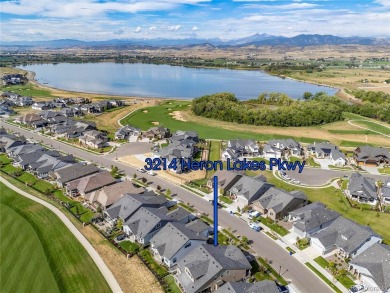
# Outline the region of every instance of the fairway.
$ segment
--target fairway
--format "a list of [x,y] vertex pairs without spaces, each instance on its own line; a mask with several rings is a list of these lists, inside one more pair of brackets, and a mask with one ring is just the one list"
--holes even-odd
[[[390,141],[385,137],[367,130],[358,129],[350,124],[346,121],[342,121],[313,127],[282,127],[260,126],[248,125],[215,120],[194,115],[190,110],[191,101],[184,101],[173,100],[169,101],[165,101],[158,105],[140,109],[134,112],[120,121],[124,125],[131,125],[146,130],[154,126],[157,121],[159,126],[163,126],[168,128],[173,132],[179,130],[196,131],[201,138],[224,140],[239,138],[244,139],[254,139],[260,141],[268,141],[272,139],[278,139],[293,138],[302,143],[312,143],[315,141],[328,141],[346,147],[355,147],[363,142],[369,145],[390,146]],[[172,115],[179,112],[181,120],[175,119]]]
[[0,183],[0,212],[1,260],[1,292],[106,292],[110,292],[111,290],[90,256],[84,248],[56,215],[45,207],[22,196]]

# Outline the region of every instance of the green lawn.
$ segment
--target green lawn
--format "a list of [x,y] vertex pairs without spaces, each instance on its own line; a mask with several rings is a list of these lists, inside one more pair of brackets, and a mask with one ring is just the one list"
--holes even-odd
[[169,293],[181,293],[181,291],[177,285],[175,281],[173,276],[171,275],[169,275],[165,277],[164,280],[167,284],[166,292]]
[[6,91],[11,91],[23,96],[40,97],[51,97],[51,95],[50,91],[41,89],[37,89],[36,87],[31,84],[28,84],[24,85],[20,85],[4,86],[0,88],[1,90]]
[[12,166],[14,165],[8,164],[6,165],[5,165],[2,167],[1,168],[2,171],[10,175],[11,174],[14,172],[22,171],[20,170],[22,169]]
[[25,172],[23,172],[22,175],[17,178],[20,181],[24,183],[28,183],[33,184],[37,182],[37,180],[35,176],[29,173]]
[[[246,132],[230,130],[215,127],[194,122],[184,121],[179,121],[168,115],[174,111],[184,111],[190,109],[191,101],[177,101],[169,100],[158,105],[137,110],[135,112],[121,120],[122,125],[128,124],[146,130],[155,125],[151,122],[159,122],[159,125],[168,128],[173,132],[180,130],[196,131],[202,139],[214,139],[225,140],[239,138],[246,139],[253,139],[261,141],[266,141],[279,138],[291,138],[291,136],[287,136],[272,134],[263,134],[252,132]],[[299,141],[308,143],[312,143],[312,138],[300,137],[294,137]]]
[[313,167],[320,167],[320,164],[316,163],[313,158],[314,157],[310,157],[308,158],[307,159],[305,165]]
[[5,164],[3,165],[9,164],[12,160],[8,158],[9,157],[5,154],[0,154],[0,163]]
[[341,293],[343,292],[329,280],[321,273],[314,267],[309,263],[307,261],[306,266],[307,266],[315,273],[324,281],[337,293]]
[[158,276],[163,277],[165,277],[168,273],[165,267],[164,267],[158,263],[157,262],[153,257],[151,252],[149,250],[145,249],[144,249],[139,252],[139,256],[142,257],[152,270],[156,272]]
[[313,260],[323,268],[326,269],[329,265],[328,261],[321,256],[318,257]]
[[353,121],[353,123],[367,128],[372,130],[375,131],[379,132],[383,134],[390,135],[390,128],[387,127],[383,125],[373,122],[366,120],[360,120],[356,121]]
[[282,236],[284,236],[290,233],[290,232],[283,227],[275,223],[274,222],[274,221],[268,218],[260,217],[260,219],[261,223],[265,225],[277,233]]
[[48,182],[43,180],[38,180],[32,187],[37,190],[43,193],[47,192],[49,190],[53,190],[54,188],[54,186]]
[[378,171],[383,174],[389,174],[390,176],[390,167],[386,167],[384,168],[378,168]]
[[120,247],[126,251],[126,252],[135,254],[139,249],[139,245],[136,244],[130,241],[126,240],[125,241],[121,241],[119,244]]
[[110,292],[110,288],[93,261],[83,247],[55,214],[43,206],[23,197],[0,182],[1,194],[0,198],[1,236],[0,248],[1,254],[1,260],[2,292]]
[[271,276],[267,273],[265,268],[264,266],[260,266],[258,262],[255,260],[253,261],[250,262],[250,263],[252,267],[251,272],[251,276],[253,276],[254,277],[256,281],[271,280],[273,280]]
[[281,276],[279,276],[278,272],[268,263],[263,259],[262,258],[258,258],[259,263],[265,267],[268,271],[268,273],[272,274],[279,284],[284,285],[288,285],[287,281]]
[[223,196],[219,196],[219,199],[225,203],[227,204],[231,204],[233,203],[233,199],[232,201],[229,197]]

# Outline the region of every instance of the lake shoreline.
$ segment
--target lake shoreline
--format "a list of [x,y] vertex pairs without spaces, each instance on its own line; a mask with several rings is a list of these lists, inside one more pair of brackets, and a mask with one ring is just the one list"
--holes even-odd
[[[31,83],[43,89],[50,90],[55,95],[88,95],[94,97],[112,96],[113,98],[169,100],[167,99],[180,100],[191,100],[204,95],[221,92],[230,92],[235,93],[238,98],[243,101],[256,98],[261,92],[280,92],[285,93],[293,99],[300,99],[300,92],[306,90],[314,93],[323,91],[328,92],[333,95],[337,95],[340,89],[332,86],[299,80],[289,77],[274,75],[260,69],[252,69],[242,68],[236,69],[209,67],[193,67],[192,69],[208,69],[226,71],[221,76],[215,75],[211,72],[200,81],[192,81],[188,76],[195,74],[192,72],[186,72],[178,71],[181,76],[178,92],[183,91],[184,97],[174,96],[176,88],[172,87],[164,87],[167,79],[164,74],[164,70],[160,75],[164,77],[156,82],[157,84],[151,83],[155,81],[148,81],[149,68],[146,69],[146,79],[144,80],[137,75],[135,80],[131,80],[132,76],[120,76],[119,84],[125,84],[125,87],[120,85],[117,91],[115,83],[112,78],[108,80],[108,87],[102,86],[97,90],[73,90],[71,86],[73,81],[79,88],[78,79],[69,79],[69,85],[64,84],[64,81],[57,76],[57,82],[56,86],[49,85],[44,83],[45,79],[51,80],[48,76],[56,75],[55,71],[44,74],[45,69],[39,73],[34,72],[35,67],[30,69],[17,67],[16,68],[28,73],[28,76]],[[227,80],[227,89],[221,89],[226,81],[218,82],[217,81],[214,92],[212,87],[214,86],[213,80],[208,81],[207,77],[215,77],[219,81],[221,77]],[[237,82],[228,82],[236,77],[232,71],[257,72],[252,74],[237,75]],[[96,80],[92,74],[86,81],[86,86],[81,84],[81,87],[91,87],[91,81]],[[247,83],[254,86],[250,88],[241,85],[240,79],[247,79]],[[257,92],[256,80],[263,82],[265,86]],[[163,95],[159,96],[150,95],[153,91],[157,94],[156,89],[160,90]],[[132,92],[132,90],[144,92],[131,94],[120,93],[124,91]],[[197,86],[201,87],[202,82],[206,82],[204,90],[198,90]],[[157,64],[129,63],[139,66],[148,65],[155,65]],[[124,78],[129,78],[133,83],[128,84],[124,83]],[[94,62],[90,64],[109,63],[116,64],[112,62]],[[42,65],[41,63],[34,63],[27,66]],[[38,73],[43,80],[37,80]],[[291,81],[283,84],[283,80],[289,80]],[[182,68],[191,69],[185,66],[177,66]],[[149,88],[150,83],[154,85],[154,88]],[[43,65],[53,65],[53,63],[46,63]],[[68,86],[70,88],[64,88],[60,86]],[[67,63],[72,64],[82,64],[83,63]],[[169,63],[163,65],[172,66]],[[109,71],[113,67],[108,67]],[[205,73],[200,73],[201,77]],[[278,87],[283,88],[278,91]],[[108,68],[104,65],[103,69]],[[279,85],[279,78],[281,85]]]

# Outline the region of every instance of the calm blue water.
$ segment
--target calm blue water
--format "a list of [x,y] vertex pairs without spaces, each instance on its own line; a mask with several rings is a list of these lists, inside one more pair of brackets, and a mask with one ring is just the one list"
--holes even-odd
[[87,63],[78,64],[66,63],[55,64],[40,64],[20,66],[20,68],[36,72],[36,79],[40,82],[61,89],[104,94],[151,97],[172,98],[194,98],[204,95],[220,92],[232,92],[239,98],[244,100],[258,97],[261,92],[283,92],[296,99],[301,97],[305,91],[315,93],[321,91],[333,94],[337,91],[331,88],[309,84],[288,79],[272,76],[260,71],[252,71],[221,69],[201,69],[176,66],[147,64]]

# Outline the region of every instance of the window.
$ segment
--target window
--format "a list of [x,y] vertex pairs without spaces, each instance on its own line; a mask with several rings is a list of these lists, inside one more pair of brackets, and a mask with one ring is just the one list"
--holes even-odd
[[189,242],[185,244],[184,248],[187,248],[191,246],[191,242]]
[[176,263],[177,260],[176,256],[174,259],[173,257],[172,263]]

